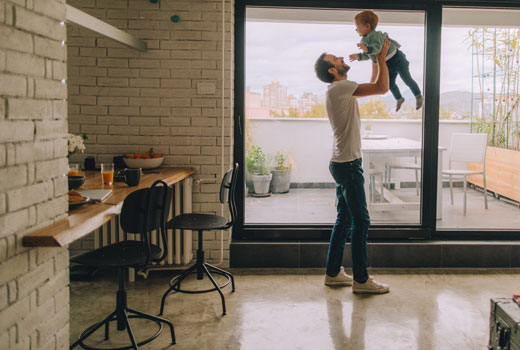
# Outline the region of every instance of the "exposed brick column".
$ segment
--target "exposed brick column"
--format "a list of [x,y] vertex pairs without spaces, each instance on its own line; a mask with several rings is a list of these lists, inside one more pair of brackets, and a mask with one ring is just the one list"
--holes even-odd
[[67,210],[66,184],[67,156],[66,138],[67,127],[66,47],[66,27],[59,23],[65,20],[65,0],[9,1],[1,0],[0,5],[0,349],[68,349],[69,338],[68,248],[52,248],[30,249],[22,247],[21,239],[25,233],[64,217]]

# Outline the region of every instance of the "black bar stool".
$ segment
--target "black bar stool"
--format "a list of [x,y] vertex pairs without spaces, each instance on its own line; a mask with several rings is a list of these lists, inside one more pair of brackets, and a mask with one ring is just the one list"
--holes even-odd
[[[171,291],[191,294],[196,294],[217,291],[220,295],[222,303],[223,315],[226,315],[225,299],[221,289],[228,285],[231,281],[233,293],[235,289],[234,279],[232,274],[224,270],[205,262],[203,246],[203,232],[210,230],[223,230],[228,229],[233,226],[237,211],[235,203],[235,193],[236,180],[238,172],[238,163],[235,167],[228,170],[223,177],[220,189],[220,202],[224,204],[228,203],[231,216],[231,220],[229,222],[223,217],[213,214],[190,213],[179,215],[166,224],[167,229],[182,229],[198,231],[198,245],[196,263],[186,270],[172,278],[169,289],[163,294],[159,316],[163,314],[166,297]],[[205,273],[215,288],[203,290],[191,290],[181,289],[181,282],[192,273],[196,273],[198,280],[202,280]],[[227,278],[223,284],[218,285],[211,273],[222,275]]]
[[[127,295],[124,286],[126,269],[131,267],[138,269],[148,266],[150,262],[161,262],[167,254],[166,235],[165,226],[170,207],[173,190],[164,181],[158,180],[151,187],[135,191],[128,195],[124,200],[120,217],[120,223],[126,235],[132,233],[141,235],[141,241],[127,240],[108,245],[71,258],[72,262],[95,267],[117,267],[119,287],[116,296],[116,309],[103,320],[90,326],[82,332],[79,338],[70,346],[70,350],[79,345],[84,349],[99,350],[83,343],[90,335],[103,326],[105,327],[105,340],[109,340],[109,325],[111,321],[116,321],[118,331],[127,330],[131,345],[112,349],[117,350],[133,349],[138,350],[138,346],[151,342],[161,333],[163,323],[169,327],[173,344],[175,344],[175,337],[173,324],[168,320],[127,307]],[[159,326],[157,332],[149,338],[137,343],[129,322],[130,318],[148,319],[154,322]],[[157,245],[151,244],[150,233],[155,230],[159,230],[163,241],[164,251]]]

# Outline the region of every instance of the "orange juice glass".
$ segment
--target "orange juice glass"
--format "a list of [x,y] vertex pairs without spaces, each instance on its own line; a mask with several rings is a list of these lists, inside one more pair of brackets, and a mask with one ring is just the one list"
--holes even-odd
[[79,168],[78,164],[69,164],[67,176],[79,176]]
[[114,177],[114,164],[112,163],[102,163],[101,166],[102,183],[112,185]]

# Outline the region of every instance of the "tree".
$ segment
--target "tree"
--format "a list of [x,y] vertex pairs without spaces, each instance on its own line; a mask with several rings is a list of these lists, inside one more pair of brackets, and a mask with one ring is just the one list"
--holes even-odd
[[291,117],[296,118],[300,117],[300,115],[299,110],[295,107],[289,107],[287,114],[287,117]]
[[[475,28],[470,30],[466,39],[468,46],[472,51],[480,97],[480,116],[472,116],[477,120],[472,120],[472,129],[488,133],[488,145],[497,147],[513,149],[517,149],[520,143],[518,139],[520,135],[519,104],[520,59],[520,30],[508,28]],[[491,111],[487,108],[486,103],[491,105]]]
[[371,97],[368,102],[363,103],[359,106],[361,118],[368,119],[386,119],[391,118],[390,114],[386,105],[382,102],[381,98],[377,97]]
[[312,106],[310,110],[306,111],[303,116],[305,118],[327,118],[327,116],[325,104],[316,104]]
[[277,117],[275,118],[282,117],[286,117],[285,112],[282,110],[280,114],[278,111],[274,110],[269,110],[269,116],[272,117]]

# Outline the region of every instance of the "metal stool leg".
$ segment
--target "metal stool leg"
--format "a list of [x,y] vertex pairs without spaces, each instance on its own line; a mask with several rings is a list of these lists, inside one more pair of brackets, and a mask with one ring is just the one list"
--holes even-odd
[[210,280],[215,287],[219,294],[220,294],[222,303],[223,311],[223,315],[226,315],[226,311],[225,300],[224,296],[220,288],[212,276],[205,264],[202,264],[203,267]]
[[162,318],[149,314],[136,310],[129,308],[128,307],[128,311],[144,318],[164,323],[168,325],[170,329],[172,341],[172,345],[176,344],[174,329],[173,325],[169,320]]
[[114,311],[107,317],[102,321],[98,323],[93,327],[92,328],[87,330],[84,334],[81,335],[79,339],[72,344],[69,349],[72,349],[82,342],[98,329],[102,326],[107,322],[108,322],[115,316],[116,312]]
[[107,321],[105,324],[105,336],[104,340],[108,340],[109,338],[109,327],[110,321],[114,318],[112,318],[108,320]]
[[[166,298],[170,292],[176,288],[180,287],[180,285],[181,281],[185,278],[193,271],[197,268],[196,264],[186,270],[181,273],[181,274],[174,277],[170,282],[170,286],[166,292],[164,293],[162,297],[160,310],[159,315],[163,315],[165,303]],[[176,280],[175,282],[173,281]]]
[[138,350],[138,346],[134,336],[128,319],[128,315],[126,310],[124,310],[124,319],[126,327],[131,343],[135,350]]
[[235,290],[234,278],[232,274],[229,272],[217,267],[212,265],[208,263],[205,263],[206,266],[216,270],[217,271],[219,271],[225,275],[230,277],[232,284],[232,292],[236,291]]

